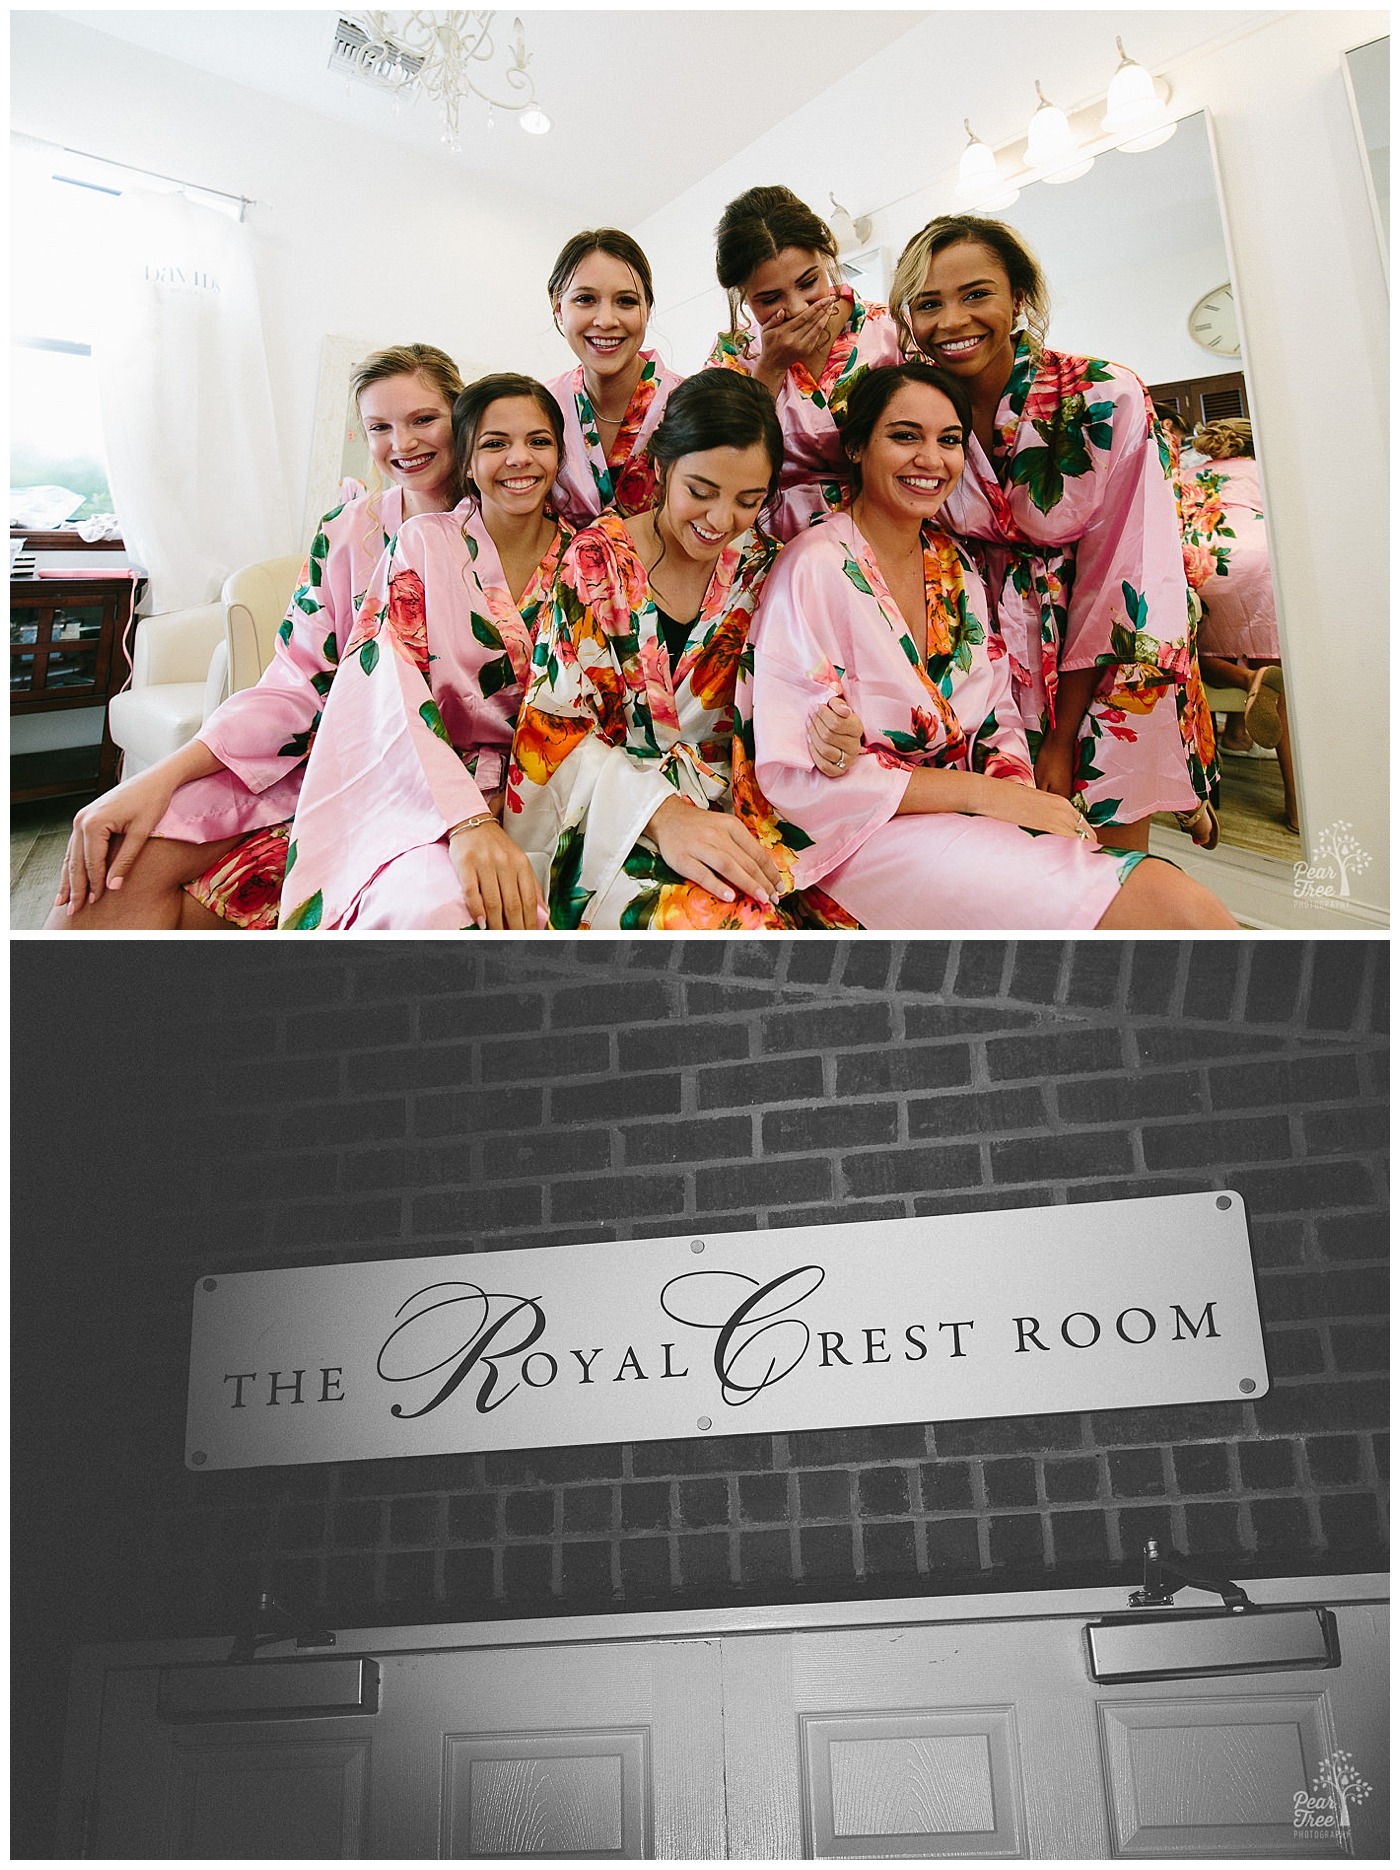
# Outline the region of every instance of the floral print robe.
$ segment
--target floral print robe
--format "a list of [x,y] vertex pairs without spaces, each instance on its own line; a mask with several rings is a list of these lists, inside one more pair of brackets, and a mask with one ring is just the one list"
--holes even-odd
[[646,443],[661,420],[669,394],[682,379],[654,353],[643,351],[641,376],[610,449],[604,449],[580,365],[546,384],[563,411],[565,442],[559,473],[551,494],[551,506],[574,528],[585,526],[607,507],[629,516],[649,508],[655,501],[656,475],[646,454]]
[[1208,463],[1180,481],[1180,497],[1187,575],[1202,600],[1204,612],[1199,631],[1199,647],[1204,654],[1276,662],[1280,654],[1275,602],[1257,461],[1250,456]]
[[[840,291],[849,308],[844,329],[837,336],[819,381],[799,362],[790,367],[776,397],[785,453],[778,495],[762,516],[765,527],[781,541],[793,538],[816,519],[845,505],[850,494],[848,473],[836,423],[857,378],[865,368],[900,362],[900,346],[894,318],[886,306],[862,302],[847,286]],[[754,375],[758,356],[758,338],[722,333],[717,339],[706,367],[726,367]]]
[[297,807],[308,754],[360,600],[381,557],[403,521],[403,491],[396,486],[371,495],[361,490],[322,518],[310,546],[302,575],[277,634],[272,661],[255,684],[228,697],[201,728],[197,737],[221,760],[226,770],[179,787],[155,832],[161,837],[211,844],[236,836],[241,842],[187,888],[192,896],[226,920],[244,928],[274,928],[285,861],[288,823]]
[[570,531],[562,525],[517,605],[511,595],[498,553],[474,504],[407,520],[370,580],[313,748],[296,817],[282,898],[282,928],[461,928],[469,920],[446,840],[453,826],[486,810],[485,797],[500,790],[533,650],[535,629]]
[[748,532],[723,550],[684,651],[672,670],[642,561],[621,517],[608,512],[576,536],[561,565],[550,623],[537,642],[533,683],[519,718],[507,791],[506,829],[530,855],[549,901],[551,928],[780,928],[807,921],[806,904],[768,905],[740,893],[728,904],[672,870],[642,832],[659,805],[675,794],[703,809],[729,810],[734,690],[752,611],[779,547],[760,533]]
[[[922,533],[927,654],[921,653],[855,520],[845,513],[832,515],[786,547],[760,602],[736,706],[735,807],[765,843],[775,836],[796,854],[797,884],[821,888],[865,928],[1092,928],[1139,857],[962,813],[897,814],[913,769],[922,766],[979,773],[1032,788],[1033,775],[1004,645],[989,625],[986,593],[964,549],[930,525]],[[863,724],[863,749],[849,772],[829,778],[814,769],[806,753],[807,721],[820,703],[840,691]]]
[[943,507],[942,522],[960,538],[976,541],[1033,756],[1053,720],[1060,673],[1095,668],[1100,680],[1079,732],[1073,796],[1094,826],[1135,822],[1157,811],[1192,811],[1209,790],[1212,737],[1193,670],[1187,593],[1168,450],[1139,377],[1119,365],[1046,349],[1036,360],[1023,334],[997,415],[993,460],[971,436],[963,475]]

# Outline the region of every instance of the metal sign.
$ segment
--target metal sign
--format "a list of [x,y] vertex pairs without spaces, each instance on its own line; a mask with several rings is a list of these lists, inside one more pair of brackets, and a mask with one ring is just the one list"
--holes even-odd
[[828,1225],[209,1276],[195,1290],[186,1462],[197,1469],[352,1460],[515,1448],[1181,1404],[1262,1396],[1269,1386],[1242,1198],[1238,1194],[1199,1194],[920,1219]]

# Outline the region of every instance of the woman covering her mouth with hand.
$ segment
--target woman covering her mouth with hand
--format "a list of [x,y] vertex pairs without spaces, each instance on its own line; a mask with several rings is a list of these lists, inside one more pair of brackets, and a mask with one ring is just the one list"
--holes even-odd
[[810,521],[842,506],[847,494],[847,473],[836,422],[861,368],[899,361],[899,338],[888,308],[864,302],[841,280],[835,238],[826,223],[784,186],[750,188],[726,207],[716,234],[716,270],[729,296],[731,329],[718,337],[708,364],[746,372],[770,390],[776,401],[785,447],[778,499],[765,512],[765,526],[781,541],[795,537]]
[[788,897],[792,854],[754,837],[735,817],[730,782],[734,693],[754,605],[779,549],[755,524],[776,487],[783,446],[772,399],[760,386],[731,372],[705,371],[676,387],[648,447],[658,479],[656,505],[630,518],[610,511],[575,536],[561,564],[551,617],[536,646],[534,679],[519,719],[507,788],[506,827],[531,856],[556,928],[781,929],[821,918],[821,904]]
[[308,764],[282,898],[283,929],[536,929],[543,921],[542,903],[527,859],[499,827],[505,771],[539,620],[571,530],[546,505],[559,465],[563,417],[544,386],[525,376],[497,373],[468,385],[453,406],[453,433],[468,496],[457,509],[407,520],[371,578]]
[[[1170,865],[1135,852],[1104,849],[1069,800],[1035,786],[1003,646],[989,626],[985,591],[966,553],[935,524],[962,472],[972,412],[964,387],[950,374],[916,361],[866,372],[851,393],[841,430],[855,488],[850,511],[832,514],[785,548],[765,588],[753,629],[751,672],[740,688],[735,783],[737,807],[757,836],[797,851],[796,882],[804,889],[816,884],[863,927],[875,929],[1040,929],[1233,927],[1219,901]],[[811,761],[809,725],[825,696],[843,693],[864,733],[859,754]]]
[[[950,496],[941,521],[959,539],[972,541],[987,578],[996,630],[1006,647],[1039,787],[1077,803],[1107,845],[1147,850],[1150,816],[1161,811],[1193,817],[1213,782],[1214,739],[1195,664],[1170,456],[1140,378],[1120,365],[1052,350],[1044,343],[1049,300],[1044,275],[1016,230],[998,221],[956,214],[935,218],[907,243],[890,296],[909,346],[964,384],[974,417],[966,471]],[[1208,837],[1208,814],[1200,814],[1201,838]]]
[[615,228],[582,231],[566,242],[551,273],[547,287],[555,322],[579,363],[546,385],[564,413],[565,441],[552,503],[556,512],[574,527],[584,526],[607,507],[627,515],[646,509],[655,493],[655,480],[645,447],[663,414],[668,394],[681,379],[656,353],[641,348],[654,301],[651,269],[645,253],[631,237]]

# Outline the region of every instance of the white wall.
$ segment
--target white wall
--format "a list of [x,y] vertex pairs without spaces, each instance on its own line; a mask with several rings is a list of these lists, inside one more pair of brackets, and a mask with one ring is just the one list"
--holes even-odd
[[446,164],[361,138],[340,126],[54,15],[30,11],[11,15],[11,128],[73,148],[252,198],[249,212],[283,464],[293,511],[300,514],[310,452],[322,339],[330,333],[379,344],[421,340],[439,345],[463,363],[555,374],[571,360],[550,322],[544,284],[558,247],[575,228],[575,213],[532,195],[474,190]]
[[[1244,358],[1269,507],[1295,753],[1302,779],[1304,851],[1335,821],[1349,821],[1372,862],[1356,882],[1352,913],[1379,919],[1388,903],[1388,298],[1341,70],[1343,50],[1386,31],[1385,14],[1305,10],[1272,19],[1168,67],[1175,111],[1211,111],[1243,334]],[[898,204],[875,215],[873,240],[897,251],[928,216],[951,207],[957,150],[938,171],[919,158],[926,127],[908,100],[919,70],[947,70],[960,15],[931,20],[834,84],[821,100],[758,138],[744,153],[637,228],[659,281],[658,319],[685,363],[695,368],[724,317],[724,297],[713,281],[713,228],[726,201],[755,182],[784,181],[818,208],[831,188],[857,215],[878,201]],[[1291,878],[1235,862],[1222,851],[1235,904],[1281,926],[1347,926],[1323,906],[1295,902]],[[995,11],[977,14],[982,73],[995,61],[1027,89],[1033,76],[1013,35],[999,45]],[[1081,84],[1049,93],[1075,105],[1104,80],[1086,65]],[[1014,131],[977,116],[978,131],[994,143]],[[861,122],[880,124],[880,137],[858,140]],[[1054,255],[1042,254],[1054,281]]]

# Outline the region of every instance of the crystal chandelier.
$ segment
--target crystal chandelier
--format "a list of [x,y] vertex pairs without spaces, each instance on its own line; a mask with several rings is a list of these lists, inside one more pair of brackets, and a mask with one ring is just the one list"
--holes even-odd
[[330,65],[376,86],[392,90],[397,97],[425,93],[441,106],[445,128],[442,139],[455,154],[462,148],[458,114],[463,101],[474,96],[486,103],[488,130],[497,109],[519,112],[521,128],[535,134],[545,134],[552,122],[537,103],[520,19],[516,17],[503,69],[496,66],[498,47],[492,32],[494,11],[431,13],[417,10],[405,13],[374,11],[340,15]]

